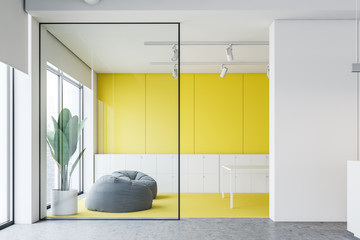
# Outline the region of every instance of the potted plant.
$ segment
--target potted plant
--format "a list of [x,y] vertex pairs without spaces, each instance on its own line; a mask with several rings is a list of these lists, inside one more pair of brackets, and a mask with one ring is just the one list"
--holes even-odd
[[70,189],[70,183],[71,177],[85,150],[83,149],[72,164],[70,162],[71,158],[74,154],[76,152],[78,141],[86,119],[80,122],[77,115],[72,116],[70,109],[64,108],[60,113],[57,121],[52,117],[54,129],[47,132],[47,143],[50,149],[52,156],[55,161],[60,173],[60,189],[53,189],[51,194],[52,200],[51,202],[53,215],[73,215],[77,213],[77,189]]

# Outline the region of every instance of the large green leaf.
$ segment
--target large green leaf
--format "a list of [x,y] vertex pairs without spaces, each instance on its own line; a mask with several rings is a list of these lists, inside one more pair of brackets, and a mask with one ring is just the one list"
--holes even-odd
[[51,154],[57,165],[60,170],[60,165],[58,161],[58,159],[56,159],[53,149],[48,140],[47,143],[50,150]]
[[59,127],[58,122],[53,118],[55,117],[51,117],[52,119],[52,121],[54,126],[54,130],[55,132],[58,128],[59,130]]
[[72,116],[70,110],[66,108],[64,108],[60,113],[58,119],[58,124],[61,130],[64,131],[65,128]]
[[86,117],[85,119],[80,122],[79,121],[78,128],[78,137],[81,136],[81,132],[84,126],[84,124],[87,119]]
[[77,158],[73,164],[70,172],[70,176],[71,176],[76,167],[84,152],[86,148],[82,150]]
[[69,159],[70,161],[69,146],[68,141],[66,137],[63,132],[59,129],[55,131],[54,144],[54,148],[56,160],[57,158],[61,167],[62,166],[68,165]]
[[55,132],[50,130],[47,132],[47,139],[52,148],[54,148],[54,142]]
[[74,154],[77,148],[78,138],[78,116],[74,115],[69,121],[65,128],[65,132],[64,132],[69,144],[69,151],[70,157]]

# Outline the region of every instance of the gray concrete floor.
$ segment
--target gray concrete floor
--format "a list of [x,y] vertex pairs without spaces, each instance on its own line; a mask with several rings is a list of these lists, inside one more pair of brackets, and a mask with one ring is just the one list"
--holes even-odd
[[32,225],[14,225],[5,229],[0,231],[0,240],[70,240],[93,240],[97,239],[112,240],[154,239],[159,240],[165,239],[174,240],[220,239],[269,240],[298,240],[331,239],[335,240],[350,239],[355,239],[351,233],[346,231],[346,223],[275,223],[268,219],[183,219],[178,221],[142,220],[52,220],[43,221]]

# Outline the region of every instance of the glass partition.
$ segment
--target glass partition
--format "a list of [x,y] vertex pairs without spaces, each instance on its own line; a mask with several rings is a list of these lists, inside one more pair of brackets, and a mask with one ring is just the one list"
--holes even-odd
[[[42,179],[42,216],[51,219],[63,218],[72,219],[179,219],[179,125],[179,47],[178,24],[142,24],[42,24],[41,35],[42,96],[46,95],[42,103],[42,142],[43,152],[41,173],[47,177]],[[153,42],[164,42],[166,45],[154,45]]]
[[0,111],[2,115],[0,119],[0,229],[9,225],[13,223],[13,170],[12,151],[12,119],[11,115],[12,91],[12,68],[7,65],[0,62]]

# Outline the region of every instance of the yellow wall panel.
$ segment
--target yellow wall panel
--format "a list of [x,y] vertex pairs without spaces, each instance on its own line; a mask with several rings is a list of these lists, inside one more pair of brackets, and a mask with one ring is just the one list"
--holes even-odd
[[[223,80],[218,74],[181,74],[180,113],[181,153],[186,154],[236,153],[257,154],[267,154],[269,147],[269,107],[268,80],[265,74],[227,74]],[[178,153],[178,114],[177,79],[173,79],[170,74],[98,74],[98,153],[132,153],[136,154],[149,153]]]
[[180,139],[180,152],[183,154],[195,154],[194,143],[194,74],[181,74],[180,83],[180,134],[181,138]]
[[146,74],[146,154],[171,154],[178,153],[178,79],[173,79],[171,74]]
[[227,74],[225,78],[220,78],[219,74],[195,74],[195,153],[198,154],[231,154],[243,154],[242,141],[242,96],[243,74]]
[[113,74],[98,74],[97,98],[97,106],[98,120],[97,118],[98,125],[97,129],[98,133],[97,143],[98,153],[110,153],[113,151],[112,146],[108,146],[107,141],[112,145],[112,134],[109,135],[108,132],[111,132],[111,126],[111,122],[109,125],[110,118],[107,117],[111,114],[114,107],[114,78]]
[[102,101],[103,122],[98,123],[98,129],[103,129],[103,153],[124,154],[141,154],[145,153],[145,74],[98,74],[98,101]]
[[244,154],[269,154],[269,81],[265,74],[244,74]]

